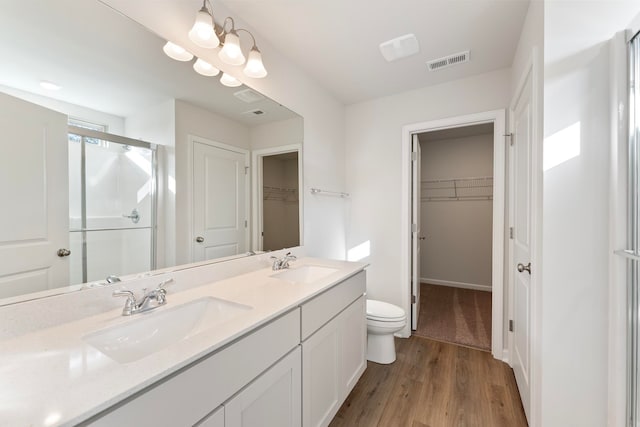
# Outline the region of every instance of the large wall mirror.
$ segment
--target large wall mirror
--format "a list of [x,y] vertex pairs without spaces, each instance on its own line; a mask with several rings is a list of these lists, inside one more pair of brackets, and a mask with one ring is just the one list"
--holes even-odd
[[4,58],[0,73],[0,197],[0,304],[111,283],[151,271],[199,261],[215,260],[301,245],[301,195],[303,118],[247,86],[223,87],[218,78],[201,76],[192,67],[194,62],[176,62],[163,53],[164,40],[97,0],[4,1],[0,21],[0,56]]

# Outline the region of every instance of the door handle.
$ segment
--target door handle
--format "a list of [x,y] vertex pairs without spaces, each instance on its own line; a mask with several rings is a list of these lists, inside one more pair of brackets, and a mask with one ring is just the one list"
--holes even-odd
[[522,263],[518,263],[517,268],[518,272],[523,273],[521,272],[527,271],[529,274],[530,276],[531,272],[531,263],[529,262],[526,266],[523,264]]
[[125,218],[129,218],[135,224],[137,224],[140,220],[140,215],[137,209],[135,208],[134,208],[131,213],[130,215],[123,214],[122,216]]
[[423,236],[418,238],[420,239],[418,240],[424,240],[427,238]]
[[70,255],[71,253],[70,249],[62,248],[57,250],[57,256],[62,257],[66,257]]
[[203,243],[204,242],[204,238],[201,236],[197,236],[195,240],[195,241],[199,243]]

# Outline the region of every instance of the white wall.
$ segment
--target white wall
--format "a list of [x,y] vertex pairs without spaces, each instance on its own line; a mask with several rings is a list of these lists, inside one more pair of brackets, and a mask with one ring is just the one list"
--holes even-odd
[[124,118],[73,104],[9,87],[0,85],[0,91],[30,102],[65,114],[71,118],[107,126],[107,132],[119,135],[123,135],[124,125]]
[[[371,255],[363,260],[369,262],[367,290],[371,298],[384,300],[401,306],[408,312],[408,284],[402,283],[401,270],[401,202],[400,197],[401,175],[401,142],[403,125],[505,108],[509,105],[510,69],[505,69],[468,78],[348,106],[346,117],[346,176],[350,198],[347,234],[347,249],[370,240]],[[408,325],[404,332],[408,336]]]
[[[422,196],[421,207],[421,233],[426,239],[422,241],[421,256],[421,278],[422,282],[456,286],[464,286],[491,291],[492,281],[492,239],[493,203],[491,199],[477,200],[429,200]],[[444,179],[493,176],[493,133],[451,138],[441,136],[437,139],[422,137],[430,134],[420,135],[420,141],[422,157],[421,180],[440,180]]]
[[[580,154],[544,172],[543,221],[542,323],[541,346],[542,381],[541,400],[542,417],[539,425],[565,425],[602,426],[608,424],[607,406],[609,397],[607,392],[609,261],[608,247],[609,241],[608,229],[610,118],[610,46],[607,41],[638,12],[637,2],[587,1],[576,2],[548,1],[545,5],[544,15],[545,29],[544,145],[545,158],[566,144],[575,143],[579,145]],[[579,135],[551,138],[574,124],[579,131]]]
[[250,145],[252,150],[256,150],[296,144],[301,144],[304,133],[304,120],[301,116],[295,118],[269,123],[262,125],[254,126],[250,128]]

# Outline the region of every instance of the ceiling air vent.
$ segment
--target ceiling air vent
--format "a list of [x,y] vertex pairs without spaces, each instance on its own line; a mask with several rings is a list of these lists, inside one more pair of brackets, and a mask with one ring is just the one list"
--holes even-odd
[[263,95],[251,89],[247,88],[248,89],[241,90],[234,93],[234,96],[246,103],[253,103],[265,99]]
[[455,65],[467,62],[469,61],[469,51],[466,51],[459,53],[440,58],[427,62],[427,64],[429,71],[434,71],[445,68]]

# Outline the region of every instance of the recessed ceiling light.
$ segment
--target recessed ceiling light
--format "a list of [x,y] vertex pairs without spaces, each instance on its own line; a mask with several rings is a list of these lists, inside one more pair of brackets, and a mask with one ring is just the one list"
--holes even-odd
[[56,91],[61,89],[62,87],[52,82],[43,80],[43,81],[40,82],[40,86],[43,88],[47,90]]
[[419,46],[418,41],[414,34],[407,34],[388,41],[384,42],[379,45],[380,50],[384,58],[389,62],[413,55],[419,52]]

